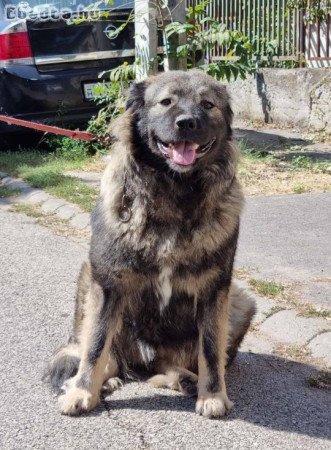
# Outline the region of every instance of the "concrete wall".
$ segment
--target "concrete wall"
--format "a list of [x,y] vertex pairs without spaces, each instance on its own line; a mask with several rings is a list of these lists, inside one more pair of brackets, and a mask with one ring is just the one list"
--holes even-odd
[[331,69],[308,69],[265,69],[243,81],[239,80],[228,84],[228,89],[231,96],[233,109],[236,117],[243,120],[271,123],[278,125],[303,128],[331,133]]

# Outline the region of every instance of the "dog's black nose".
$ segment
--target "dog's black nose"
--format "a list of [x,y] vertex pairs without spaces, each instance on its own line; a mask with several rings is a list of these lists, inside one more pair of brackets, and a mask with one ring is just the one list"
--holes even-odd
[[196,129],[197,125],[196,120],[194,117],[187,115],[182,115],[178,116],[175,123],[176,125],[179,129],[188,130],[192,130]]

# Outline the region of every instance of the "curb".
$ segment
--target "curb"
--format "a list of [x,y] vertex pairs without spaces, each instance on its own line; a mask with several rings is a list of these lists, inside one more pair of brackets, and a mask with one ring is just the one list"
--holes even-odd
[[241,288],[249,292],[256,302],[256,312],[251,325],[251,331],[245,338],[241,346],[241,350],[257,353],[274,354],[282,347],[290,353],[292,351],[298,352],[304,356],[311,357],[316,366],[331,367],[331,325],[330,321],[322,317],[304,317],[300,315],[300,311],[294,307],[283,303],[279,303],[275,300],[260,296],[251,290],[247,282],[242,280],[235,279],[236,284]]
[[27,204],[34,205],[39,204],[42,211],[46,213],[53,213],[61,220],[66,220],[74,228],[91,233],[90,219],[90,215],[82,210],[77,206],[69,203],[62,199],[54,197],[42,190],[32,187],[25,182],[23,180],[11,177],[6,172],[0,172],[0,179],[2,186],[19,190],[20,194],[14,197],[8,197],[7,200],[10,204]]

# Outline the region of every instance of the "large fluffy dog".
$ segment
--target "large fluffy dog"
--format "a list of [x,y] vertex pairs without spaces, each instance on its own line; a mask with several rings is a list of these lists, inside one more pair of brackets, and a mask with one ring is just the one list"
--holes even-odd
[[56,354],[51,364],[49,375],[53,385],[64,388],[65,393],[60,398],[61,412],[72,415],[93,409],[98,403],[102,386],[115,387],[117,377],[155,375],[148,380],[153,386],[172,388],[197,397],[196,412],[208,417],[222,416],[232,405],[227,395],[224,377],[227,356],[233,358],[254,314],[254,304],[246,295],[231,285],[232,270],[238,235],[242,195],[236,176],[237,152],[231,141],[232,114],[226,89],[212,78],[200,72],[168,72],[133,85],[129,93],[126,111],[111,128],[114,139],[111,161],[103,176],[100,199],[91,219],[93,231],[89,261],[83,265],[79,279],[73,334],[68,344]]

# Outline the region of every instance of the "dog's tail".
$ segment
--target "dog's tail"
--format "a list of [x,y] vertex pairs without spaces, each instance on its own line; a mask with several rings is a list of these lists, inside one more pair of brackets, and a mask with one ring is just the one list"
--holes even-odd
[[59,391],[63,385],[66,380],[72,377],[77,373],[80,361],[79,350],[79,346],[75,343],[71,343],[70,342],[65,346],[60,348],[54,355],[44,375],[43,379],[49,382],[53,389]]
[[232,283],[230,291],[230,307],[229,316],[230,322],[228,351],[227,349],[228,359],[228,364],[229,366],[237,353],[239,347],[249,327],[256,310],[255,300],[250,295],[248,291],[239,287],[234,283]]

